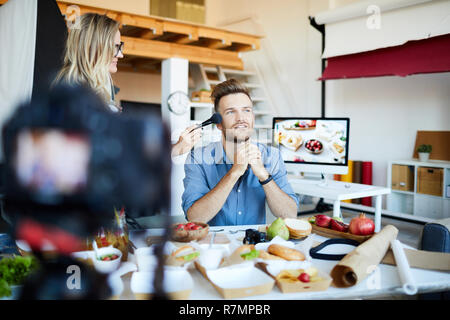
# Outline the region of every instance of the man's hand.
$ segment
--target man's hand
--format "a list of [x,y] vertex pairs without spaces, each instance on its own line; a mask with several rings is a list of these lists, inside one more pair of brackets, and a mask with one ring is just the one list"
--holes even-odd
[[268,172],[264,166],[261,153],[257,145],[253,144],[250,144],[248,154],[248,161],[256,177],[261,181],[267,180],[269,176]]
[[234,160],[233,165],[231,171],[239,177],[243,175],[247,169],[247,168],[249,164],[249,151],[250,145],[249,141],[248,141],[236,145],[236,149],[234,153]]

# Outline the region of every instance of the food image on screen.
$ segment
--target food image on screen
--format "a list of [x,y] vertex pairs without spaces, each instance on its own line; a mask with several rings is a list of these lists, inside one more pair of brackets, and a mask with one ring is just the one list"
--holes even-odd
[[17,177],[21,185],[31,190],[46,194],[72,194],[81,190],[86,186],[88,173],[88,164],[90,157],[90,145],[87,139],[84,135],[77,133],[70,133],[52,129],[53,130],[27,130],[20,133],[17,140],[16,161],[15,161]]
[[347,120],[323,119],[312,120],[304,119],[274,119],[274,147],[278,147],[285,162],[291,162],[321,163],[328,164],[345,164],[346,154],[346,144],[348,140],[347,124]]

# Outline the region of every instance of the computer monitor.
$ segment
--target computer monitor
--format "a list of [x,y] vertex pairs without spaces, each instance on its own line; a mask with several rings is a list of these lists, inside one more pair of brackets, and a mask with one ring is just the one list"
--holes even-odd
[[286,166],[287,172],[299,173],[344,174],[348,173],[349,128],[350,122],[350,118],[307,118],[293,117],[288,118],[274,117],[272,126],[273,130],[273,146],[279,149]]

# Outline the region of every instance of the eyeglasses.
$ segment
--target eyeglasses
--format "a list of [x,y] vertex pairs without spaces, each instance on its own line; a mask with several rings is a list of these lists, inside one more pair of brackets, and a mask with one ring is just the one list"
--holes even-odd
[[116,52],[114,56],[115,57],[117,57],[119,54],[119,52],[122,52],[123,55],[124,42],[122,41],[121,40],[120,44],[116,44],[115,46],[116,50]]

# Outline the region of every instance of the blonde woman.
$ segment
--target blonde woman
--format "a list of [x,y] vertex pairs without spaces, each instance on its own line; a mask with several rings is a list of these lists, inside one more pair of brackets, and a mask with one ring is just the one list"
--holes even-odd
[[102,97],[112,112],[117,112],[121,111],[120,105],[115,101],[113,81],[110,74],[117,72],[117,63],[119,58],[123,58],[123,48],[124,44],[121,40],[118,22],[103,15],[92,13],[87,13],[80,16],[78,22],[70,29],[66,44],[63,66],[55,79],[54,83],[80,84],[87,85],[93,89],[100,97]]
[[[102,97],[112,112],[122,112],[122,107],[115,101],[113,81],[110,75],[117,72],[117,65],[118,59],[123,58],[123,54],[124,42],[121,41],[121,36],[118,22],[106,16],[93,13],[87,13],[79,16],[79,23],[77,23],[70,29],[66,44],[63,66],[55,79],[54,83],[80,84],[87,85],[93,89],[100,97]],[[199,129],[191,131],[196,126],[190,126],[182,132],[178,141],[172,148],[172,156],[180,155],[190,151],[195,144],[202,138],[202,130]]]

